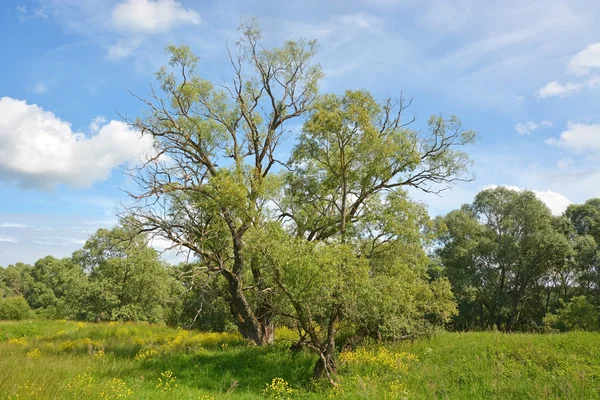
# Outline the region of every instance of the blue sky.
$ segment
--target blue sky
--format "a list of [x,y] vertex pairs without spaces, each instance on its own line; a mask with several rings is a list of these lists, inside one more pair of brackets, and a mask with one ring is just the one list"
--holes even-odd
[[431,113],[457,114],[465,127],[477,130],[480,139],[470,150],[477,180],[458,186],[439,197],[414,192],[415,198],[428,204],[432,215],[444,213],[469,201],[484,187],[503,185],[533,190],[558,214],[571,202],[578,203],[600,195],[600,118],[597,101],[600,86],[600,9],[595,0],[494,2],[470,0],[281,1],[108,0],[6,0],[0,6],[0,128],[0,266],[20,261],[33,262],[44,255],[67,256],[97,229],[115,224],[114,209],[130,183],[118,167],[132,162],[149,144],[120,121],[119,114],[139,115],[143,108],[125,89],[144,94],[154,79],[153,74],[167,60],[163,50],[167,43],[189,44],[199,56],[201,75],[216,82],[228,79],[225,44],[235,42],[241,16],[256,16],[269,46],[291,37],[316,38],[320,44],[319,60],[326,74],[321,90],[339,93],[346,89],[365,88],[381,98],[403,94],[415,97],[411,111],[417,115],[416,128],[422,128]]

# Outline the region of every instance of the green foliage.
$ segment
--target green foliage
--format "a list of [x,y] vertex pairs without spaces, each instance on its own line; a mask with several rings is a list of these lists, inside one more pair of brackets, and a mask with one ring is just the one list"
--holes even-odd
[[577,296],[572,298],[569,302],[563,303],[562,307],[557,310],[556,314],[549,314],[544,318],[544,322],[548,327],[564,331],[580,330],[589,331],[595,331],[600,330],[600,310],[588,301],[585,296]]
[[0,320],[21,320],[29,318],[31,315],[31,310],[27,302],[23,297],[19,296],[0,298]]
[[28,297],[28,301],[32,308],[36,309],[40,309],[39,313],[48,318],[60,319],[67,318],[76,318],[79,312],[79,308],[83,299],[84,295],[88,289],[88,279],[83,272],[81,267],[69,258],[59,260],[50,256],[48,256],[37,261],[30,272],[34,283]]
[[101,229],[86,242],[82,249],[74,254],[73,259],[89,275],[89,283],[81,300],[82,306],[79,312],[81,317],[90,320],[146,321],[153,322],[163,322],[168,318],[166,314],[176,288],[173,276],[169,272],[166,265],[159,258],[157,252],[146,244],[144,236],[137,235],[125,227],[117,227],[110,230]]
[[143,321],[177,324],[181,323],[183,284],[178,279],[177,273],[161,260],[157,252],[146,244],[147,238],[134,233],[123,225],[110,230],[101,229],[89,238],[81,250],[76,251],[71,258],[58,259],[48,256],[39,260],[32,266],[20,263],[0,270],[0,280],[4,296],[18,296],[25,299],[37,317],[56,319]]
[[473,204],[452,212],[438,221],[442,229],[440,254],[446,276],[450,279],[454,291],[459,301],[460,313],[455,325],[460,328],[492,328],[513,330],[519,321],[527,320],[523,315],[541,292],[541,284],[551,272],[560,270],[573,251],[565,235],[555,229],[550,211],[532,192],[518,192],[501,187],[494,189],[484,190],[477,195]]

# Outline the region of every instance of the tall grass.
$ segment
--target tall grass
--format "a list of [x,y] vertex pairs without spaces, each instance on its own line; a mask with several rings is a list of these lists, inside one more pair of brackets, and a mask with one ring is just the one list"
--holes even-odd
[[93,324],[62,321],[0,322],[0,399],[197,399],[262,399],[267,398],[314,399],[327,398],[360,399],[442,398],[453,399],[600,399],[600,335],[588,333],[544,335],[484,333],[443,333],[431,339],[380,346],[375,344],[340,354],[339,387],[332,389],[310,379],[315,356],[308,352],[292,353],[287,349],[295,334],[281,329],[276,344],[263,348],[247,346],[238,335],[227,333],[202,333],[142,324],[114,323]]

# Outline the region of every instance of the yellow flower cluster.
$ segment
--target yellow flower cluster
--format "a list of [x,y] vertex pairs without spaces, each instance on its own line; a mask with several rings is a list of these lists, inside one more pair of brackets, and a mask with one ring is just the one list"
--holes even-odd
[[176,380],[176,378],[171,371],[168,370],[162,373],[161,372],[161,377],[158,378],[158,383],[156,387],[158,389],[160,389],[164,391],[167,391],[177,387]]
[[33,348],[26,354],[27,358],[34,360],[35,360],[41,357],[41,351],[37,348]]
[[394,380],[396,381],[391,382],[389,388],[387,392],[384,396],[384,399],[388,400],[408,400],[410,393],[407,388],[405,384],[404,384],[398,380]]
[[92,390],[93,378],[89,373],[84,372],[84,373],[79,374],[72,379],[67,385],[68,391],[76,393],[80,395],[90,394]]
[[353,351],[345,351],[340,354],[340,363],[350,365],[355,364],[376,366],[380,366],[392,369],[398,372],[406,372],[408,369],[408,364],[409,362],[418,360],[417,356],[413,354],[404,352],[397,353],[393,353],[384,347],[380,347],[376,350],[370,350],[364,347],[360,347]]
[[295,392],[295,390],[290,387],[289,383],[282,378],[276,377],[270,382],[272,383],[267,383],[263,393],[267,397],[273,399],[281,400],[285,400],[290,399]]
[[203,395],[201,396],[200,396],[199,400],[215,400],[215,398],[213,396],[209,395]]
[[74,351],[78,349],[82,350],[87,349],[89,354],[93,355],[99,351],[104,352],[104,344],[100,341],[95,341],[87,337],[80,339],[63,341],[58,347],[60,351],[68,352],[69,351]]
[[103,400],[111,400],[122,399],[132,395],[133,394],[131,390],[124,381],[118,378],[114,378],[104,385],[100,394],[100,398]]
[[28,380],[22,385],[18,386],[16,390],[10,395],[8,397],[9,400],[14,400],[21,399],[32,400],[41,399],[41,387],[35,385]]
[[143,349],[139,350],[134,359],[137,361],[141,361],[148,360],[152,359],[158,355],[157,351],[153,349]]
[[[178,329],[178,333],[173,337],[166,339],[164,347],[166,351],[175,351],[183,349],[190,350],[190,349],[203,350],[203,346],[219,346],[223,350],[227,349],[229,345],[243,343],[243,339],[239,335],[230,333],[206,332],[204,333],[192,334],[188,331],[182,329]],[[164,341],[159,338],[158,342]]]
[[8,343],[11,344],[26,345],[27,343],[27,339],[24,337],[20,338],[13,338],[9,339]]

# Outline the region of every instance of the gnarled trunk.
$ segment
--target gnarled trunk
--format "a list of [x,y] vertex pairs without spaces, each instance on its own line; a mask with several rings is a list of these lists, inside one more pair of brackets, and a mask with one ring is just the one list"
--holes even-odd
[[332,375],[336,373],[335,352],[335,345],[336,325],[339,320],[339,311],[338,307],[334,305],[332,308],[329,321],[326,340],[324,348],[319,350],[319,358],[313,370],[313,377],[318,379],[320,378],[327,377],[330,382],[335,386],[335,382]]
[[248,301],[247,300],[243,291],[241,279],[238,277],[224,270],[223,274],[228,282],[228,290],[230,297],[229,301],[230,311],[233,317],[235,323],[243,338],[256,345],[263,345],[271,342],[273,335],[270,321],[262,321],[263,323],[267,322],[269,324],[265,327],[257,317]]

